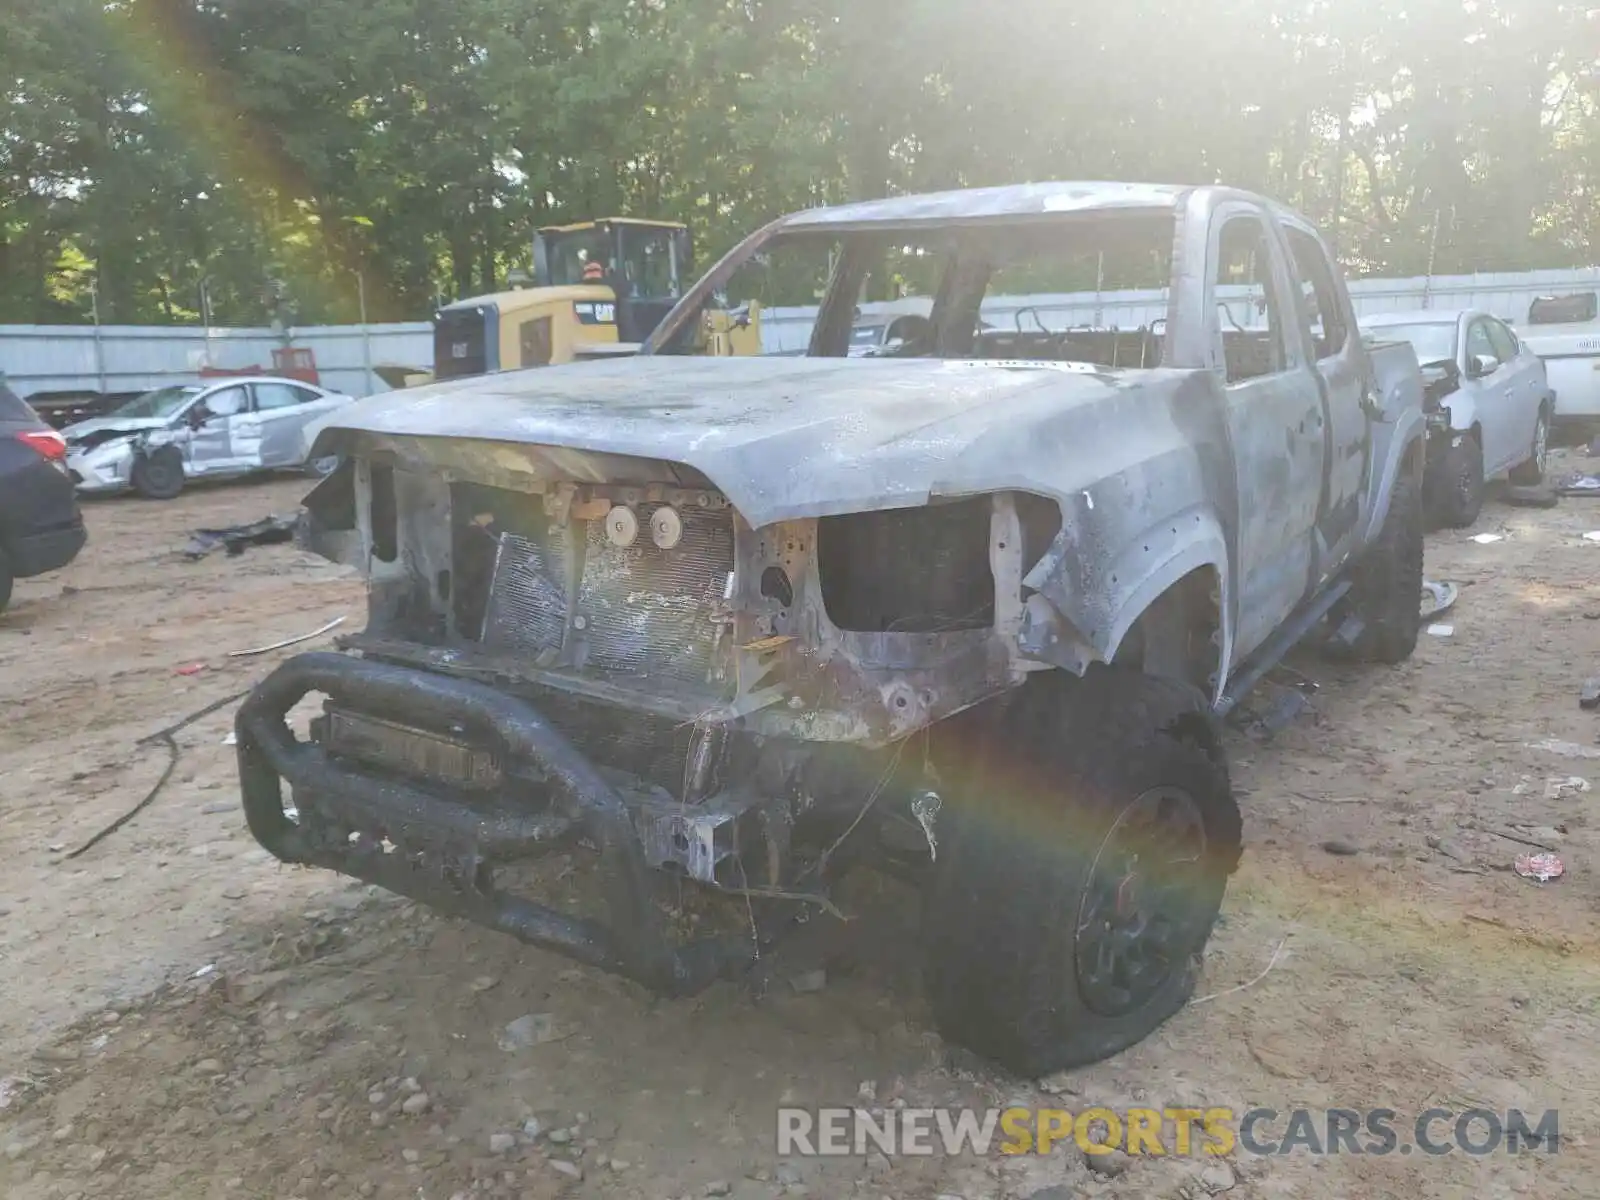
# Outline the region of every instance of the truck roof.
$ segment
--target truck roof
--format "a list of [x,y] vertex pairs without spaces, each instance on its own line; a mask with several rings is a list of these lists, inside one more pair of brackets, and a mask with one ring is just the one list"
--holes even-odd
[[1157,211],[1174,209],[1191,188],[1185,186],[1091,181],[1058,181],[902,196],[802,211],[782,220],[781,226],[794,229],[898,225],[1032,217],[1113,208]]

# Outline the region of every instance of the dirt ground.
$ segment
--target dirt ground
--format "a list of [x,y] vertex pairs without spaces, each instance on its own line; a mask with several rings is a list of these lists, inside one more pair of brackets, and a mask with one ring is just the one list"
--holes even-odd
[[[1296,660],[1322,686],[1310,711],[1271,741],[1233,735],[1248,843],[1195,1003],[1137,1049],[1040,1090],[941,1046],[917,991],[913,898],[894,884],[862,878],[843,902],[858,916],[829,947],[827,985],[814,993],[720,985],[694,1001],[656,1002],[635,987],[324,874],[281,868],[247,836],[237,804],[228,707],[180,732],[178,768],[148,810],[80,858],[67,853],[137,801],[159,777],[167,753],[136,740],[252,682],[291,650],[242,660],[226,655],[363,613],[361,586],[342,571],[281,545],[187,563],[179,554],[190,530],[294,510],[304,483],[282,480],[190,492],[168,505],[120,499],[87,506],[93,541],[71,569],[19,585],[14,609],[0,618],[0,1193],[11,1200],[384,1197],[400,1200],[817,1196],[914,1200],[1115,1197],[1564,1197],[1595,1196],[1600,1044],[1595,1035],[1600,828],[1570,777],[1600,776],[1600,715],[1579,710],[1577,688],[1600,664],[1600,543],[1600,500],[1574,499],[1546,512],[1489,503],[1475,530],[1432,535],[1428,573],[1462,585],[1451,637],[1425,636],[1413,663],[1389,671]],[[1427,1108],[1561,1110],[1560,1154],[1231,1157],[1227,1166],[1173,1156],[1092,1169],[1074,1147],[1043,1158],[778,1160],[775,1106],[853,1103],[864,1093],[887,1103],[1390,1108],[1408,1119]],[[1513,873],[1522,839],[1557,847],[1568,874],[1542,887]],[[522,1049],[501,1048],[506,1023],[533,1013],[550,1040]]]

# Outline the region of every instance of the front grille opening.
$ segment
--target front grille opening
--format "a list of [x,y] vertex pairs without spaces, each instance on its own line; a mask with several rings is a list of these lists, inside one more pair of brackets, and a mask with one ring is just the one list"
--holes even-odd
[[843,631],[876,633],[933,633],[990,628],[994,619],[994,585],[989,559],[991,504],[985,497],[944,504],[826,518],[818,523],[817,555],[823,602],[830,619]]
[[[720,694],[731,688],[731,633],[725,609],[734,556],[734,523],[730,508],[684,501],[670,506],[649,500],[632,505],[637,533],[630,544],[614,543],[603,519],[553,522],[538,497],[460,482],[452,486],[452,611],[457,637],[532,664],[636,680],[666,681]],[[658,515],[681,533],[662,547],[651,531]]]

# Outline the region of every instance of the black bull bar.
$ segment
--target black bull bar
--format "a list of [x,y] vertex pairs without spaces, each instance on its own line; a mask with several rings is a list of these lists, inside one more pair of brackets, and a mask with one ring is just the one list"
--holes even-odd
[[[265,849],[284,862],[330,868],[588,964],[621,974],[667,995],[689,995],[750,965],[754,958],[750,937],[708,938],[681,944],[671,942],[654,899],[653,876],[625,803],[591,763],[528,702],[480,683],[322,651],[290,658],[252,691],[235,716],[242,801],[250,830]],[[285,723],[286,713],[313,691],[340,705],[428,728],[463,727],[498,741],[507,762],[533,768],[546,779],[552,803],[542,811],[448,797],[349,767],[318,744],[299,741]],[[495,891],[491,864],[536,856],[581,836],[598,849],[609,920],[606,925]],[[329,837],[329,829],[381,830],[408,853],[389,853],[368,838]],[[294,788],[298,818],[284,810],[281,782]]]

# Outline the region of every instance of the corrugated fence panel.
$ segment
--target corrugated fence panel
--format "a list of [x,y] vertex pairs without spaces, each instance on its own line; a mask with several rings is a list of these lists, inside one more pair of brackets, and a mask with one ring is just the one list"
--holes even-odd
[[[271,330],[184,327],[0,325],[0,368],[12,388],[24,397],[43,392],[86,391],[135,392],[169,384],[195,381],[202,366],[230,369],[257,367],[270,371],[273,351],[284,343]],[[422,322],[392,325],[313,327],[292,330],[291,345],[312,349],[325,386],[360,396],[386,389],[369,367],[389,363],[428,368],[432,359],[431,325]]]
[[[272,351],[283,342],[268,329],[176,327],[0,325],[0,368],[19,395],[61,391],[129,392],[194,380],[203,365],[234,369],[255,366],[270,368]],[[1351,281],[1350,290],[1359,316],[1395,310],[1480,308],[1521,326],[1535,296],[1600,289],[1600,268],[1582,269]],[[428,322],[380,325],[305,327],[290,331],[292,345],[312,348],[325,385],[357,396],[387,389],[369,368],[386,364],[432,368],[432,335]],[[1047,327],[1148,325],[1166,315],[1161,291],[992,297],[982,306],[985,321],[1003,328],[1030,328],[1036,319]],[[804,351],[816,316],[815,307],[775,307],[762,310],[762,342],[767,353]],[[863,315],[905,311],[901,306],[865,304]],[[1252,324],[1247,304],[1233,309],[1240,324]],[[1243,301],[1249,289],[1228,289]]]

